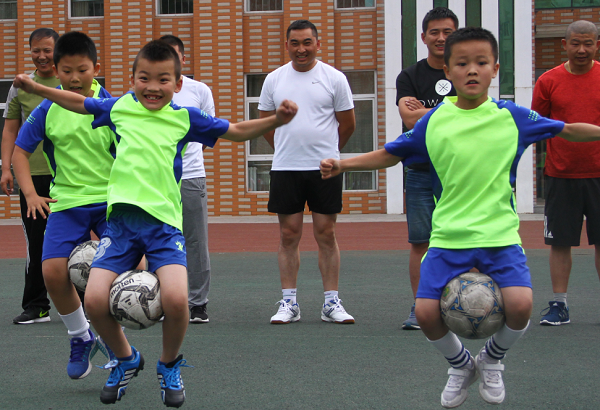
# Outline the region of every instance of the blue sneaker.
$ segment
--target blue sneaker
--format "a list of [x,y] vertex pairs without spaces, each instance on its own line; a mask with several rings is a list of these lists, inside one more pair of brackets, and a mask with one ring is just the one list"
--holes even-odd
[[549,307],[543,310],[540,314],[544,315],[540,321],[540,325],[551,326],[557,326],[570,323],[569,314],[569,309],[564,302],[550,301],[549,303]]
[[402,329],[407,330],[419,330],[420,328],[415,315],[415,304],[413,303],[408,319],[404,321],[402,325]]
[[111,369],[111,372],[107,381],[101,392],[100,398],[102,403],[107,404],[111,404],[121,399],[124,394],[130,379],[138,375],[139,371],[143,370],[144,364],[143,356],[132,346],[132,350],[134,359],[129,361],[120,361],[117,359],[113,360],[104,366],[105,369]]
[[194,367],[187,365],[181,354],[175,360],[175,364],[171,367],[167,367],[168,365],[158,361],[157,366],[157,375],[161,390],[161,396],[164,404],[168,407],[179,407],[183,405],[185,400],[185,391],[182,379],[180,373],[180,367]]
[[96,345],[96,338],[92,331],[88,328],[88,333],[91,339],[85,343],[82,338],[74,337],[70,340],[71,349],[69,362],[67,366],[67,370],[68,376],[72,379],[80,379],[86,377],[90,372],[92,368],[91,359],[97,350]]
[[114,353],[102,338],[98,335],[96,338],[96,347],[108,360],[108,362],[110,362],[117,359],[115,354]]

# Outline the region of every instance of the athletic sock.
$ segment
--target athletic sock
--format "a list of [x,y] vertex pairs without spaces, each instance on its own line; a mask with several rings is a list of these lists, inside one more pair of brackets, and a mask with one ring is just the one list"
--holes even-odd
[[559,302],[561,302],[565,304],[566,307],[567,305],[567,293],[554,293],[554,301]]
[[325,304],[334,299],[335,299],[336,296],[338,296],[338,291],[336,290],[331,290],[329,291],[325,291],[324,294],[325,300]]
[[444,337],[434,341],[428,339],[432,344],[436,348],[441,352],[452,367],[457,368],[461,368],[467,365],[470,367],[471,356],[469,351],[464,346],[455,334],[449,331]]
[[64,315],[59,315],[68,330],[68,334],[72,337],[76,337],[81,338],[85,342],[89,341],[91,338],[88,332],[89,326],[82,306],[80,305],[78,309],[70,314]]
[[289,300],[292,305],[296,303],[296,298],[297,288],[289,288],[287,289],[282,289],[283,299],[285,300]]
[[524,329],[518,330],[510,329],[506,324],[486,342],[485,347],[486,352],[489,357],[495,360],[501,360],[505,357],[507,350],[517,342],[526,331],[529,325],[529,321]]

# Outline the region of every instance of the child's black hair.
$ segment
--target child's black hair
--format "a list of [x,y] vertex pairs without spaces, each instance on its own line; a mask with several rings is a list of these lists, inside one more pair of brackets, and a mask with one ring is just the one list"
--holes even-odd
[[38,28],[32,32],[29,38],[29,46],[31,47],[33,41],[52,37],[55,43],[59,38],[59,36],[57,32],[52,29],[48,28]]
[[458,29],[459,22],[457,16],[449,9],[445,7],[436,7],[428,12],[425,16],[422,23],[422,32],[425,33],[427,32],[428,24],[429,22],[434,20],[451,19],[454,23],[454,28]]
[[173,47],[161,40],[153,40],[145,45],[139,52],[136,57],[133,64],[132,70],[134,77],[136,72],[139,59],[144,59],[153,62],[160,62],[172,60],[174,63],[176,81],[179,81],[181,74],[181,64],[179,56]]
[[65,56],[73,56],[75,55],[88,57],[93,62],[94,66],[97,64],[97,51],[93,40],[84,33],[76,31],[72,31],[64,34],[57,40],[54,50],[53,58],[55,67],[57,67],[61,59]]
[[475,40],[488,42],[491,46],[494,59],[494,64],[498,62],[498,44],[496,39],[490,31],[480,27],[467,27],[458,30],[449,35],[445,41],[444,56],[444,61],[447,67],[449,66],[449,62],[452,52],[452,46],[462,42]]
[[286,38],[289,39],[290,32],[293,30],[301,30],[309,28],[313,31],[311,32],[318,41],[318,32],[316,26],[311,22],[307,20],[297,20],[293,22],[292,22],[288,28],[287,27]]

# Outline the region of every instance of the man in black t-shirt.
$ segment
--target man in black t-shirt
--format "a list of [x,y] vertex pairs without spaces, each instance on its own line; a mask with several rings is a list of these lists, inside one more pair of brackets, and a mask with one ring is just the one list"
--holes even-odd
[[[423,31],[421,38],[428,48],[428,57],[401,71],[396,80],[397,95],[396,100],[403,123],[403,132],[412,129],[417,121],[430,110],[438,105],[446,95],[455,96],[456,93],[450,81],[446,79],[443,69],[444,63],[444,48],[446,37],[458,28],[458,19],[452,11],[444,7],[437,7],[427,13],[422,23]],[[409,259],[409,273],[413,296],[416,294],[420,277],[420,262],[428,248],[431,229],[431,217],[435,206],[428,163],[411,164],[407,169],[405,182],[407,222],[411,247]],[[414,314],[414,303],[409,316],[402,325],[402,329],[420,329]]]

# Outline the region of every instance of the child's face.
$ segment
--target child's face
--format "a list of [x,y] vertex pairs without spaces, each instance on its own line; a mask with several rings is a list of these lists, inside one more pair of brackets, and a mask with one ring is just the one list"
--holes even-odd
[[458,43],[452,46],[451,53],[448,66],[444,66],[446,76],[453,84],[456,90],[459,102],[466,102],[475,107],[487,100],[489,87],[493,78],[495,78],[499,68],[499,64],[495,62],[491,44],[483,40],[471,40]]
[[176,80],[175,69],[175,63],[171,60],[152,62],[143,58],[139,58],[135,73],[131,78],[132,87],[138,101],[147,109],[152,111],[159,110],[170,103],[175,93],[181,91],[182,79]]
[[81,55],[67,56],[62,57],[59,62],[57,67],[54,67],[55,73],[59,79],[64,90],[74,92],[87,97],[93,97],[93,92],[91,88],[94,78],[99,72],[100,66],[99,62],[95,65],[89,57]]

